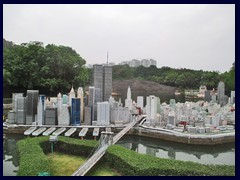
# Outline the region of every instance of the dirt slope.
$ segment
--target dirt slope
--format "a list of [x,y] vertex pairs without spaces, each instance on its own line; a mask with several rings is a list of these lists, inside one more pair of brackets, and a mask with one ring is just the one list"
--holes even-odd
[[154,92],[166,94],[174,94],[176,88],[174,87],[163,85],[150,81],[142,80],[138,80],[133,79],[129,80],[119,80],[113,81],[113,92],[125,91],[126,93],[128,86],[130,86],[132,91],[137,92],[137,91],[146,92]]

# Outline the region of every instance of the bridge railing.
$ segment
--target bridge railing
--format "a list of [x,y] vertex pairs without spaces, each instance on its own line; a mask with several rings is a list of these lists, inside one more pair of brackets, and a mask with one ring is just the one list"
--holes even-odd
[[108,147],[112,144],[114,144],[127,132],[139,121],[142,119],[142,116],[136,116],[130,124],[128,125],[116,135],[112,138],[112,134],[114,133],[108,132],[102,133],[100,138],[97,144],[91,152],[84,164],[81,165],[78,169],[78,170],[73,173],[72,176],[84,176],[98,161],[105,153]]

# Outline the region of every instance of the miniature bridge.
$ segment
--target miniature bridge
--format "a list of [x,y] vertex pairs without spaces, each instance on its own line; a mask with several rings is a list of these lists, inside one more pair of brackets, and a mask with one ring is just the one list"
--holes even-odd
[[102,132],[100,139],[97,144],[88,157],[84,164],[81,165],[78,170],[77,170],[71,175],[74,176],[83,176],[98,162],[105,153],[107,149],[110,145],[114,144],[125,134],[138,122],[144,118],[141,116],[137,116],[136,119],[132,120],[134,121],[130,123],[122,130],[116,135],[113,137],[112,138],[113,132]]

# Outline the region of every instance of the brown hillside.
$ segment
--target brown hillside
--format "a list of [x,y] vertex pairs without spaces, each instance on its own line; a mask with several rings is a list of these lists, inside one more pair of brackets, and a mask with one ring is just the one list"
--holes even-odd
[[168,86],[159,84],[151,81],[141,80],[132,79],[128,80],[119,80],[113,81],[112,85],[113,91],[111,92],[116,93],[120,94],[119,95],[115,97],[121,97],[123,102],[126,97],[127,90],[128,86],[130,86],[132,94],[132,97],[135,101],[137,96],[143,96],[145,97],[149,95],[154,95],[160,97],[162,100],[170,98],[174,98],[174,93],[176,89],[175,87]]
[[174,94],[176,88],[174,87],[163,85],[150,81],[142,80],[138,80],[132,79],[130,80],[119,80],[113,81],[112,86],[113,84],[113,92],[123,91],[127,91],[128,86],[130,86],[132,91],[139,91],[150,92],[148,91],[154,92],[158,92]]

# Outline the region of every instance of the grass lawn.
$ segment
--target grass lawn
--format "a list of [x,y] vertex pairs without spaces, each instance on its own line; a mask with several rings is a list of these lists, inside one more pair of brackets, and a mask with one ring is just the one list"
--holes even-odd
[[[81,156],[77,156],[66,154],[61,153],[57,152],[52,153],[46,155],[51,161],[51,172],[52,176],[71,176],[74,171],[79,168],[80,165],[84,162],[86,158]],[[120,174],[110,167],[107,162],[100,161],[85,175],[90,176],[119,176]]]
[[114,169],[110,167],[110,165],[106,162],[104,162],[101,160],[85,175],[87,176],[121,176],[121,174]]

